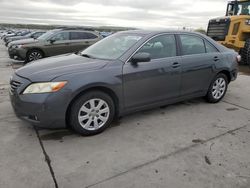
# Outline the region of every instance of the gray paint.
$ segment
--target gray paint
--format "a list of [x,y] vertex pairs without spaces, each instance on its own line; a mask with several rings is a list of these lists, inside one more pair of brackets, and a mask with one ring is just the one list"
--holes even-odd
[[[79,56],[74,54],[49,58],[31,63],[16,71],[12,79],[23,83],[16,93],[10,95],[12,103],[17,115],[22,118],[30,121],[38,126],[54,128],[66,126],[65,118],[67,110],[76,96],[89,89],[98,87],[107,90],[118,99],[117,110],[118,115],[122,115],[139,110],[160,106],[195,97],[205,96],[212,79],[221,71],[227,71],[232,81],[237,77],[231,73],[237,70],[236,58],[237,53],[222,46],[206,36],[197,33],[183,32],[178,31],[174,32],[169,31],[165,32],[139,31],[127,31],[127,33],[137,33],[144,37],[122,56],[118,59],[114,60],[109,60],[91,59]],[[135,65],[130,63],[129,60],[138,48],[151,38],[159,34],[175,34],[178,39],[178,33],[193,35],[203,38],[213,44],[220,51],[217,53],[211,53],[181,56],[180,44],[177,45],[177,57],[156,59],[149,62],[142,62]],[[21,92],[32,82],[58,81],[67,80],[68,84],[58,92],[49,94],[34,94],[22,95]],[[38,115],[40,122],[31,121],[26,117],[29,115]],[[219,61],[214,61],[214,57],[218,57]],[[179,66],[175,66],[177,62]]]

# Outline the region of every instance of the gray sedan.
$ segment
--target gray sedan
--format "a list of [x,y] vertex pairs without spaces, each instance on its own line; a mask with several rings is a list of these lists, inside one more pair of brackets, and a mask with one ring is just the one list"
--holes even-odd
[[237,53],[222,46],[210,38],[198,33],[175,31],[128,31],[117,33],[106,38],[78,53],[47,58],[33,62],[17,70],[12,76],[10,82],[10,96],[13,108],[17,116],[39,127],[54,128],[63,128],[69,126],[82,135],[93,135],[101,132],[110,125],[114,118],[120,116],[140,110],[152,108],[193,98],[205,96],[208,102],[213,103],[219,102],[225,95],[229,83],[237,78],[237,63],[240,59]]

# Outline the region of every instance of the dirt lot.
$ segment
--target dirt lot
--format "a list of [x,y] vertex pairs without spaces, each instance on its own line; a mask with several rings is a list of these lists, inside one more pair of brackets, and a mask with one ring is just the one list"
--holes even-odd
[[241,67],[241,72],[237,80],[230,84],[228,92],[223,101],[217,104],[208,104],[202,99],[197,99],[138,113],[124,117],[118,122],[113,123],[113,126],[100,135],[89,137],[82,137],[67,130],[36,130],[30,125],[16,118],[11,108],[8,95],[8,82],[10,74],[21,64],[12,64],[8,58],[6,48],[0,42],[0,180],[0,188],[44,188],[57,187],[72,188],[89,187],[93,188],[102,187],[110,188],[125,187],[138,187],[151,188],[155,187],[196,188],[206,187],[231,188],[250,188],[250,71],[249,67]]

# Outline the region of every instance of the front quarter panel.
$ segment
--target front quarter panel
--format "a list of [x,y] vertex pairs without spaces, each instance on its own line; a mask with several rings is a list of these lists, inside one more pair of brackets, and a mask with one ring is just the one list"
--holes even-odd
[[101,87],[111,90],[117,97],[119,102],[119,113],[123,108],[123,102],[122,97],[123,99],[122,84],[122,70],[123,62],[122,62],[118,60],[110,63],[108,65],[101,69],[86,72],[84,71],[79,71],[78,73],[74,73],[61,76],[54,79],[54,81],[60,81],[64,80],[68,81],[68,82],[64,89],[70,91],[71,94],[66,102],[68,106],[69,105],[73,99],[80,95],[84,93],[84,91],[94,88]]

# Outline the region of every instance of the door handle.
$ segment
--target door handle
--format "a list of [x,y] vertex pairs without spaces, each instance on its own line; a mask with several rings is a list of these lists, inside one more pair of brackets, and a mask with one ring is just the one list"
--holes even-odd
[[216,55],[213,59],[214,61],[218,61],[219,59]]
[[176,62],[175,61],[172,65],[173,68],[177,68],[180,67],[180,63]]

